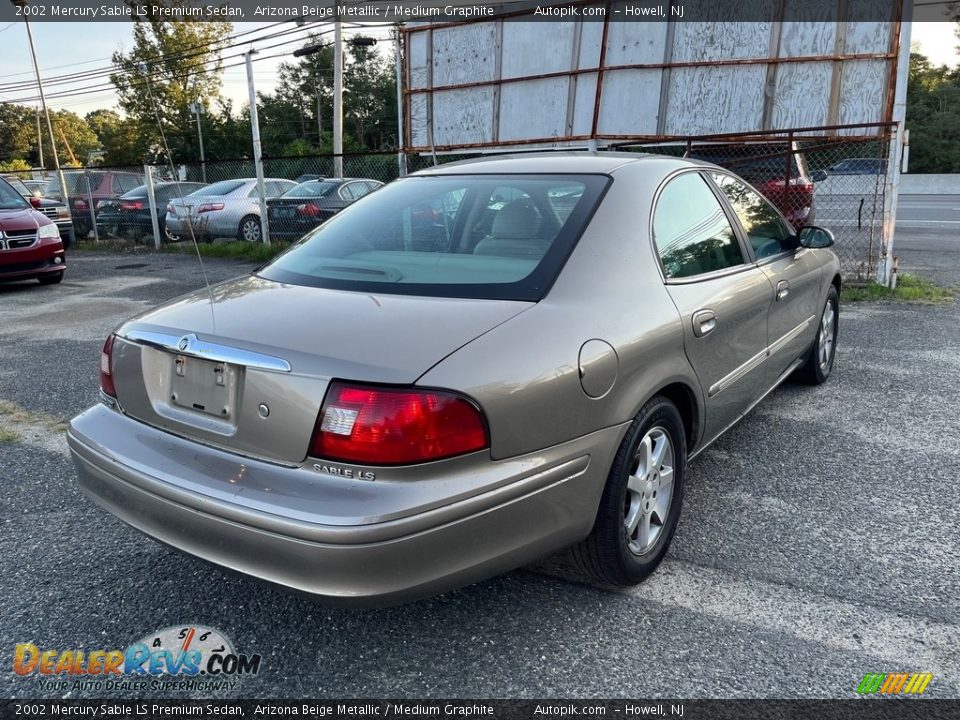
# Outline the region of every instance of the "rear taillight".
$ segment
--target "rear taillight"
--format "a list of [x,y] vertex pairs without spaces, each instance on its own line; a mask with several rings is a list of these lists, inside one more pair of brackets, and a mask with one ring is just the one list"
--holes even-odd
[[88,206],[86,201],[82,199],[75,199],[73,202],[75,209],[82,210],[87,209]]
[[199,206],[197,212],[202,213],[221,210],[225,207],[223,203],[206,203]]
[[466,398],[449,392],[433,390],[386,388],[334,382],[330,385],[310,447],[310,454],[321,459],[376,465],[402,465],[426,462],[482,450],[489,446],[486,424],[480,410]]
[[112,355],[115,336],[116,335],[112,334],[107,337],[101,350],[99,376],[101,391],[112,397],[116,398],[116,391],[112,371]]
[[309,217],[317,217],[320,213],[320,208],[313,203],[304,203],[306,204],[301,204],[296,207],[296,213],[299,215]]
[[143,207],[143,202],[138,200],[136,201],[120,201],[120,205],[121,209],[128,210],[141,210]]

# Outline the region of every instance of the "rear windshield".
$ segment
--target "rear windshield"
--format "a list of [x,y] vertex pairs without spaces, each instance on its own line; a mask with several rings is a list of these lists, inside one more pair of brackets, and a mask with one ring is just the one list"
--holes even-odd
[[[64,177],[67,187],[67,191],[70,196],[81,195],[97,191],[105,175],[103,172],[96,171],[87,173],[65,173]],[[54,176],[48,183],[44,194],[49,197],[63,198],[59,177]]]
[[245,184],[245,180],[226,180],[217,182],[190,193],[191,196],[217,196],[226,195],[236,190]]
[[295,186],[284,193],[285,196],[294,197],[324,197],[329,195],[336,191],[340,184],[339,182],[331,181],[309,181]]
[[27,207],[31,207],[21,194],[14,189],[6,180],[0,178],[0,210],[10,210],[21,209]]
[[260,276],[281,282],[310,286],[394,294],[539,301],[550,287],[589,220],[610,178],[600,175],[451,175],[412,177],[393,182],[334,216],[260,271]]

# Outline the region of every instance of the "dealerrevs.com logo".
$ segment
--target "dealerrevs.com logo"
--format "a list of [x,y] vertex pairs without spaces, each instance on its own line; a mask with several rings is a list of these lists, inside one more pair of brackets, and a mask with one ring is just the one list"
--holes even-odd
[[14,648],[13,670],[17,675],[36,678],[40,690],[149,691],[169,689],[207,691],[228,690],[234,688],[242,676],[258,674],[262,656],[238,653],[229,639],[217,630],[200,626],[174,626],[151,634],[123,649],[42,649],[33,643],[19,643]]

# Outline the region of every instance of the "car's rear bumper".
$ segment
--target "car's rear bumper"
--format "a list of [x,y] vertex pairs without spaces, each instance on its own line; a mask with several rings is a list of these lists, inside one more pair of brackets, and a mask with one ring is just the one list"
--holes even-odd
[[[228,458],[249,477],[275,478],[278,489],[284,486],[283,474],[305,471],[232,455],[159,431],[101,405],[74,419],[67,436],[82,491],[112,514],[148,535],[179,550],[256,577],[341,604],[380,605],[407,601],[464,585],[519,566],[585,537],[590,532],[610,462],[625,428],[617,426],[528,456],[498,463],[485,459],[487,467],[500,464],[506,474],[468,498],[454,497],[471,478],[451,476],[445,484],[451,496],[446,504],[424,502],[423,487],[416,482],[350,481],[316,473],[317,494],[325,492],[324,485],[356,483],[356,492],[384,517],[384,497],[399,507],[406,503],[419,511],[384,521],[375,516],[358,525],[355,518],[316,518],[291,517],[284,505],[250,507],[241,488],[233,499],[197,492],[197,479]],[[170,448],[168,466],[154,470],[135,458],[139,441],[155,434]],[[194,461],[177,467],[176,459],[192,448]],[[171,482],[170,467],[176,467],[180,477]],[[383,496],[377,499],[378,486],[383,487]]]

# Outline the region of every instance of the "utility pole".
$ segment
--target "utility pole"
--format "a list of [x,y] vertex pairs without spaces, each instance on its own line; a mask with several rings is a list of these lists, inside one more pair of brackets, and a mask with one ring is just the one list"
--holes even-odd
[[252,64],[252,57],[257,51],[252,48],[245,54],[248,84],[253,147],[260,212],[261,237],[264,244],[270,244],[269,235],[262,152],[257,107],[257,103]]
[[333,130],[334,178],[343,178],[343,110],[342,105],[343,97],[343,58],[342,35],[342,23],[338,18],[334,24],[334,76],[333,103],[334,107]]
[[[54,135],[42,83],[39,67],[37,61],[31,28],[26,14],[24,14],[24,23],[26,28],[31,55],[32,63],[38,87],[38,92],[45,117],[56,170],[61,188],[62,200],[69,206],[68,190],[60,164]],[[15,7],[27,7],[27,0],[10,0]]]
[[195,114],[196,118],[199,141],[199,147],[202,170],[202,179],[205,184],[207,181],[207,173],[202,131],[201,116],[204,111],[204,107],[199,97],[195,102],[190,104],[189,108],[190,112]]
[[404,114],[403,91],[403,69],[401,35],[399,24],[394,31],[396,76],[398,139],[398,151],[397,156],[399,177],[405,177],[407,173],[407,167],[405,150]]

